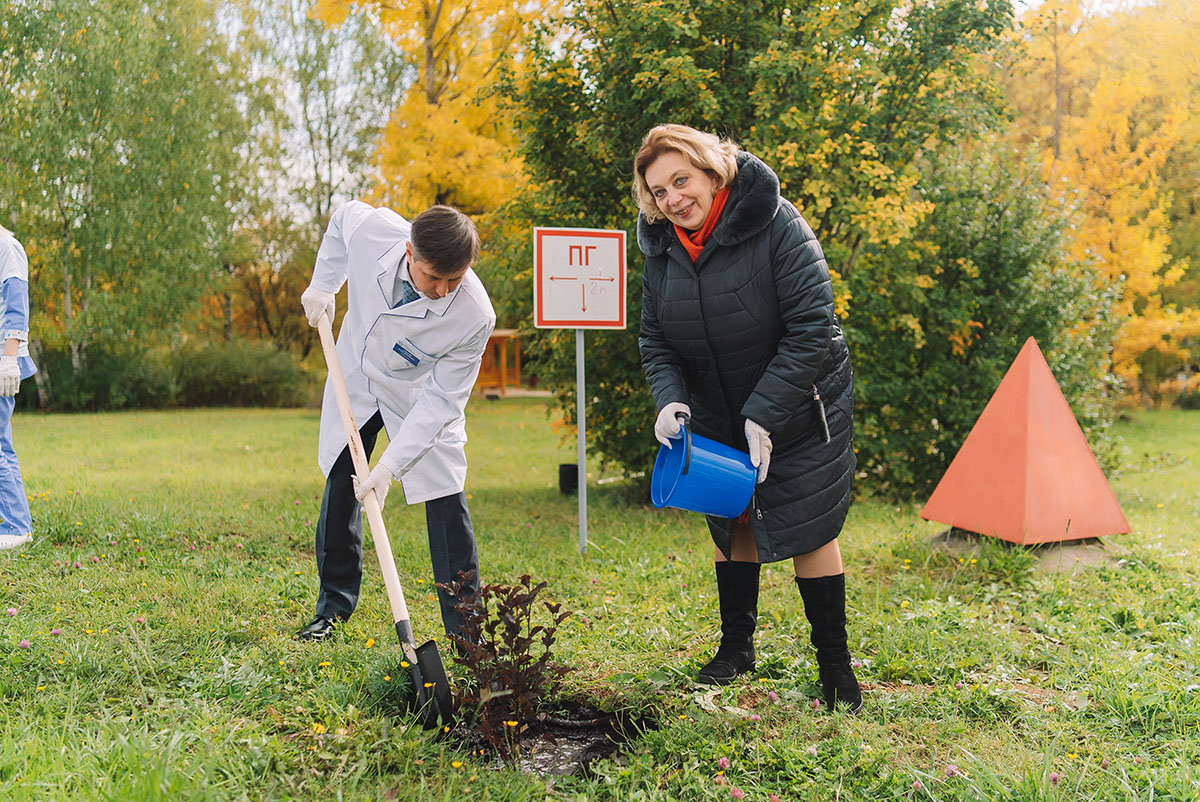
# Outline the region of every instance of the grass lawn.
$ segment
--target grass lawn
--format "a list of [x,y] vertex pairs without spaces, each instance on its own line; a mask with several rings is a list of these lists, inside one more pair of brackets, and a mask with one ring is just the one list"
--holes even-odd
[[[557,491],[557,465],[574,459],[574,443],[559,444],[540,398],[471,402],[468,488],[486,581],[513,581],[523,573],[551,582],[547,593],[577,612],[562,625],[556,656],[572,667],[563,695],[656,717],[659,726],[589,778],[540,779],[454,751],[396,714],[392,682],[399,652],[373,554],[369,555],[359,611],[333,642],[304,646],[291,636],[310,616],[316,593],[311,533],[323,480],[315,463],[316,411],[209,410],[126,414],[17,416],[15,434],[35,518],[35,543],[0,555],[0,798],[7,800],[684,800],[769,799],[1200,799],[1200,412],[1144,412],[1119,425],[1126,462],[1113,484],[1134,533],[1088,549],[1016,549],[991,542],[947,541],[917,511],[867,498],[855,502],[841,542],[847,560],[852,651],[860,660],[867,707],[858,718],[814,710],[816,668],[788,562],[766,569],[760,603],[759,672],[747,681],[717,690],[694,686],[688,678],[715,648],[717,617],[710,542],[700,516],[628,505],[620,483],[590,484],[589,553],[577,554],[576,500]],[[419,640],[436,634],[440,624],[431,586],[422,507],[407,509],[397,487],[384,511]]]

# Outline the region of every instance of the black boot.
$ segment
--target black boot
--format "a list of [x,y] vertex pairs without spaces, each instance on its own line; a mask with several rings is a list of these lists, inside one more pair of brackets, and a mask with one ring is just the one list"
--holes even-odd
[[737,562],[715,562],[721,620],[721,642],[715,657],[698,672],[697,680],[702,683],[720,685],[728,684],[741,674],[755,670],[755,658],[753,637],[756,626],[760,568],[759,563]]
[[796,583],[802,597],[806,615],[812,626],[811,640],[815,648],[825,703],[832,710],[837,703],[848,706],[851,713],[858,713],[863,707],[862,694],[851,664],[847,643],[845,606],[845,574],[815,578],[796,578]]

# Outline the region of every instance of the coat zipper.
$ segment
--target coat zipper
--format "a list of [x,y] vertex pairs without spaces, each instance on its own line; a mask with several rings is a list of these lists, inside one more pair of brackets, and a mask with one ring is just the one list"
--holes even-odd
[[831,437],[826,416],[824,405],[815,383],[813,386],[813,396],[816,403],[819,417],[823,432],[824,442],[829,444]]
[[757,488],[752,493],[752,499],[751,504],[756,514],[757,520],[763,520],[763,515],[757,501]]

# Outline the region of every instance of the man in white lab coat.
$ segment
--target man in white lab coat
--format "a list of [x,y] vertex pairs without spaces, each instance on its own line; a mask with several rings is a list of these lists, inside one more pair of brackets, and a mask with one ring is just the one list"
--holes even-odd
[[[478,559],[465,493],[465,411],[496,317],[488,295],[470,266],[478,254],[480,240],[471,219],[449,206],[433,206],[409,222],[393,211],[353,200],[335,211],[322,241],[310,284],[300,298],[310,325],[315,326],[323,311],[333,320],[335,293],[347,282],[347,305],[336,346],[366,454],[370,458],[379,429],[386,428],[390,442],[364,483],[357,482],[332,386],[327,381],[323,398],[318,462],[327,479],[316,529],[316,558],[320,589],[313,620],[298,633],[302,640],[322,640],[355,611],[362,571],[360,500],[373,488],[382,504],[393,480],[401,480],[408,505],[424,502],[435,582],[448,582],[462,570],[476,572],[471,592],[478,584]],[[449,596],[438,590],[445,631],[456,632],[462,623]]]

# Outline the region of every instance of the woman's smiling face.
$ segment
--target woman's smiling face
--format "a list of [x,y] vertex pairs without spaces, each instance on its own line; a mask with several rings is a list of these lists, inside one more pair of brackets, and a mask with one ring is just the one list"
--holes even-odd
[[706,172],[696,167],[679,151],[667,151],[645,167],[644,177],[660,211],[672,222],[688,230],[700,229],[706,220],[717,191],[717,181]]

